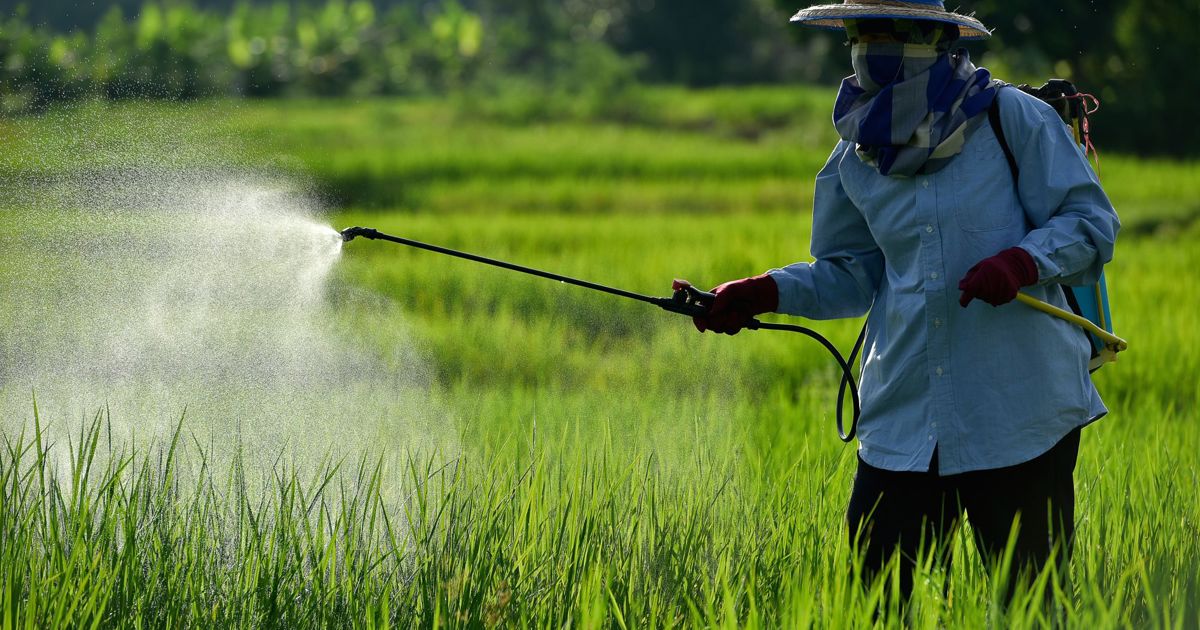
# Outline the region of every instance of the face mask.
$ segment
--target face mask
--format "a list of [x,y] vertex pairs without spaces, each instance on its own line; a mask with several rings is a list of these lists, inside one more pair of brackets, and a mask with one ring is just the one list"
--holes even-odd
[[896,19],[874,19],[870,20],[845,20],[844,24],[851,46],[851,60],[859,86],[873,94],[891,83],[909,79],[927,70],[936,60],[940,54],[947,54],[958,38],[957,28],[949,28],[937,22]]
[[890,42],[857,42],[851,45],[851,62],[860,87],[870,93],[877,92],[887,85],[912,78],[929,69],[942,52],[937,45]]

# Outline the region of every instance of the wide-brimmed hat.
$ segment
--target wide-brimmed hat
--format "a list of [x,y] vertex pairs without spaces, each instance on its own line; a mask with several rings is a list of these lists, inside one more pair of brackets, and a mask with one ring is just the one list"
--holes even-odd
[[982,39],[990,36],[991,32],[978,20],[972,16],[946,11],[943,0],[910,0],[906,1],[884,0],[847,0],[842,4],[829,4],[813,6],[799,11],[789,21],[810,26],[844,31],[843,19],[873,19],[877,18],[923,20],[940,22],[958,25],[961,39]]

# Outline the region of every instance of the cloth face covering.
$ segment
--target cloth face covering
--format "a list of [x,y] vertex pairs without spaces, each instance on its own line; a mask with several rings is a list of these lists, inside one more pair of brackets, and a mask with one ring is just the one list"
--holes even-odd
[[894,32],[907,43],[894,41],[862,41],[853,21],[847,20],[847,31],[852,41],[851,54],[855,75],[843,80],[834,107],[834,124],[842,138],[856,143],[858,157],[885,175],[906,176],[937,171],[962,150],[968,135],[976,126],[977,118],[989,108],[998,90],[988,71],[973,65],[966,50],[949,51],[955,39],[946,37],[942,28],[927,29],[913,21],[894,20]]

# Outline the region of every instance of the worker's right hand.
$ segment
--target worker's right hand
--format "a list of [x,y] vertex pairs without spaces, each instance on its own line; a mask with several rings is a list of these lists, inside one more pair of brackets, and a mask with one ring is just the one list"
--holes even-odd
[[715,296],[711,307],[706,315],[693,317],[693,323],[701,333],[707,330],[732,335],[740,331],[757,315],[775,311],[778,307],[778,288],[774,279],[766,273],[758,276],[727,282],[713,289]]

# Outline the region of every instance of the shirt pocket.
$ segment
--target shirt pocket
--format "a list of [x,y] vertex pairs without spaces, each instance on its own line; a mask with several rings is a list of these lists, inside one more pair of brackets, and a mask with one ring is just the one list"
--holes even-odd
[[975,132],[962,153],[954,158],[949,165],[954,194],[954,217],[960,229],[966,232],[986,232],[1008,228],[1017,222],[1022,212],[1016,193],[1015,184],[1004,153],[990,128],[983,126]]

